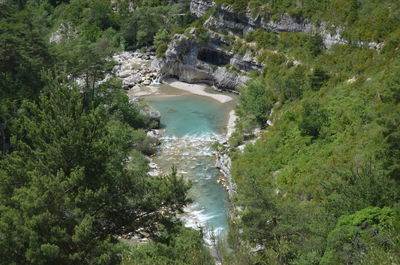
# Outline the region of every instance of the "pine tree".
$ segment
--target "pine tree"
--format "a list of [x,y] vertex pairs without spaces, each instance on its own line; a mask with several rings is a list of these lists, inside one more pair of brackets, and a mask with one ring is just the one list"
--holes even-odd
[[84,97],[78,89],[54,77],[41,93],[38,103],[24,102],[13,125],[15,151],[0,161],[0,260],[6,264],[115,264],[119,261],[117,240],[113,236],[136,230],[142,227],[155,234],[159,226],[168,226],[173,220],[176,211],[180,211],[187,202],[186,193],[189,187],[176,174],[163,178],[148,178],[144,170],[130,170],[127,166],[129,160],[128,153],[132,148],[133,128],[119,121],[111,119],[103,105],[87,109],[83,106]]

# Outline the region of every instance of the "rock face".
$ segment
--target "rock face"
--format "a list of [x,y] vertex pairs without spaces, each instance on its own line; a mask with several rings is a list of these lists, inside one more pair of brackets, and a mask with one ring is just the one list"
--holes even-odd
[[[252,14],[250,11],[243,14],[235,12],[230,5],[216,8],[216,13],[208,18],[208,19],[205,23],[206,26],[219,31],[224,30],[228,30],[236,34],[242,35],[259,28],[271,31],[280,32],[300,32],[310,34],[318,34],[322,37],[325,47],[328,48],[335,44],[346,44],[350,43],[342,37],[343,28],[331,25],[331,26],[324,22],[317,26],[305,19],[297,19],[287,14],[283,14],[278,20],[273,20],[268,12],[263,12],[256,14]],[[215,6],[215,2],[204,0],[191,0],[190,10],[192,15],[198,18],[206,14],[209,9]],[[380,50],[383,44],[372,42],[368,43],[360,41],[355,44],[362,46],[366,45],[370,48]]]
[[[217,6],[215,2],[204,0],[192,0],[190,6],[191,15],[199,18],[212,11],[213,12],[204,23],[206,27],[212,30],[207,32],[209,38],[207,40],[195,39],[196,32],[194,28],[190,31],[191,37],[181,34],[175,35],[172,43],[166,52],[164,59],[157,59],[153,61],[152,66],[158,69],[161,77],[175,77],[182,81],[190,83],[205,83],[223,89],[234,90],[246,83],[248,79],[246,75],[253,70],[261,70],[262,66],[257,63],[250,53],[243,55],[235,54],[223,48],[229,46],[229,42],[225,40],[225,36],[215,32],[229,32],[241,36],[257,29],[262,29],[277,32],[300,32],[310,34],[318,34],[322,37],[325,47],[329,48],[335,44],[345,44],[349,42],[341,37],[342,27],[331,27],[326,23],[321,23],[318,27],[307,20],[297,19],[287,14],[283,14],[278,20],[273,20],[270,13],[261,11],[257,14],[235,12],[231,6]],[[357,42],[361,46],[366,45],[371,48],[380,49],[383,44]]]
[[226,152],[217,151],[216,154],[216,162],[215,166],[220,172],[222,176],[220,183],[224,186],[228,193],[229,198],[232,199],[233,195],[236,191],[236,186],[233,180],[232,181],[231,170],[231,159],[228,154],[224,153]]
[[[282,15],[279,20],[273,20],[269,14],[265,12],[256,14],[255,15],[249,12],[243,14],[234,12],[233,8],[230,6],[222,6],[216,9],[216,13],[207,20],[205,24],[209,27],[219,31],[222,30],[229,30],[234,33],[242,35],[261,28],[266,30],[278,32],[299,32],[311,34],[319,34],[322,36],[325,46],[329,49],[333,44],[344,43],[346,42],[340,36],[341,29],[337,27],[336,32],[328,32],[326,24],[322,23],[319,27],[315,26],[310,22],[306,20],[297,19],[292,17],[287,14]],[[191,6],[191,13],[196,17],[202,17],[210,8],[214,6],[213,2],[202,0],[193,0]]]
[[[219,88],[231,90],[237,88],[245,83],[248,79],[245,74],[251,70],[260,70],[261,66],[257,64],[253,58],[246,56],[239,56],[220,48],[228,44],[221,35],[214,33],[210,33],[210,39],[207,43],[182,35],[175,35],[172,43],[166,52],[166,58],[152,64],[158,65],[160,74],[164,77],[175,77],[182,81],[190,83],[204,83],[217,86]],[[235,66],[235,70],[228,70],[225,66]]]
[[[181,34],[175,35],[173,41],[166,52],[164,59],[155,59],[151,65],[159,70],[159,74],[163,77],[174,77],[182,81],[190,83],[204,83],[215,86],[222,89],[234,90],[246,83],[248,79],[246,76],[249,71],[262,69],[261,65],[257,64],[256,60],[248,53],[244,55],[237,55],[222,48],[230,45],[223,35],[214,32],[229,32],[240,36],[260,28],[267,30],[278,32],[301,32],[310,34],[314,34],[318,33],[322,36],[325,46],[329,48],[334,44],[343,43],[348,43],[342,39],[340,33],[342,29],[336,27],[336,32],[331,32],[327,30],[328,26],[322,23],[318,28],[308,21],[294,18],[286,14],[282,15],[280,19],[276,21],[272,20],[270,14],[266,13],[252,14],[249,12],[243,14],[235,12],[231,6],[217,6],[214,2],[205,0],[191,0],[190,9],[192,15],[199,18],[205,15],[213,8],[214,14],[209,17],[205,22],[205,26],[213,30],[208,32],[209,38],[206,40],[201,40]],[[195,28],[190,31],[191,36],[196,36]]]
[[206,14],[207,11],[211,8],[215,6],[215,3],[210,1],[196,0],[192,0],[190,4],[190,11],[192,14],[193,15],[198,18],[201,17]]

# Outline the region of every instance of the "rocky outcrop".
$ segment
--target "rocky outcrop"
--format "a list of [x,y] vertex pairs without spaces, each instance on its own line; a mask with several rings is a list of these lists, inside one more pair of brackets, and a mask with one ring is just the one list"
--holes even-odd
[[[242,13],[235,12],[231,5],[220,6],[211,1],[203,0],[192,0],[190,6],[191,14],[198,18],[210,14],[203,25],[212,30],[207,32],[209,39],[203,40],[197,36],[194,27],[188,35],[179,34],[175,36],[173,41],[166,52],[164,59],[158,59],[153,62],[152,66],[157,68],[161,77],[174,77],[182,81],[190,83],[205,83],[223,89],[234,90],[246,83],[248,79],[246,75],[253,70],[261,70],[262,66],[258,64],[249,52],[244,55],[235,54],[223,48],[231,45],[222,34],[215,32],[229,32],[237,36],[242,36],[249,32],[259,29],[278,32],[300,32],[310,34],[318,34],[322,37],[325,47],[329,48],[335,44],[344,44],[349,43],[341,37],[342,27],[330,27],[325,22],[317,26],[307,20],[294,18],[287,14],[283,14],[278,20],[274,20],[269,13],[262,11],[256,14],[250,12]],[[382,44],[358,42],[359,46],[367,44],[369,48],[380,49]]]
[[[184,35],[175,35],[174,39],[165,54],[165,58],[152,64],[158,66],[160,74],[164,77],[175,77],[182,81],[190,83],[205,83],[210,85],[214,85],[219,88],[231,90],[243,85],[248,79],[245,74],[251,70],[260,70],[261,66],[257,64],[252,56],[239,56],[220,48],[228,44],[222,35],[210,32],[210,38],[206,43]],[[230,70],[226,67],[229,66]]]
[[[222,5],[215,9],[215,14],[209,17],[205,23],[207,27],[220,31],[224,31],[228,30],[235,34],[243,35],[257,29],[261,29],[278,32],[298,32],[310,34],[318,34],[322,37],[325,47],[328,48],[335,44],[346,44],[350,43],[342,37],[343,28],[328,24],[324,22],[317,26],[306,19],[298,19],[286,14],[284,14],[277,20],[272,19],[271,13],[260,11],[259,13],[255,14],[249,11],[245,13],[238,13],[233,10],[232,6],[226,6]],[[209,9],[216,6],[214,2],[205,0],[191,0],[190,10],[192,15],[198,18],[206,14]],[[382,43],[370,42],[369,43],[360,41],[355,44],[362,46],[366,46],[373,49],[380,50],[383,45]]]
[[[278,32],[299,32],[311,34],[320,34],[323,39],[325,46],[328,48],[335,44],[345,43],[340,34],[341,30],[339,27],[333,32],[327,31],[327,25],[323,23],[318,27],[306,20],[297,19],[287,14],[282,15],[279,20],[273,20],[268,12],[261,12],[253,15],[251,12],[241,13],[234,12],[232,6],[227,6],[221,6],[216,9],[216,13],[208,18],[205,25],[218,31],[224,30],[228,30],[236,34],[244,35],[257,29],[261,29]],[[207,10],[213,6],[209,1],[195,0],[195,4],[191,5],[191,12],[195,17],[199,17],[207,12]]]
[[61,23],[58,27],[56,31],[50,34],[49,41],[51,43],[59,43],[63,41],[69,41],[74,39],[78,37],[79,35],[79,31],[76,29],[74,27],[71,23]]
[[126,51],[119,53],[115,54],[112,58],[116,63],[113,69],[115,76],[121,78],[123,84],[123,88],[127,90],[134,88],[140,85],[148,86],[153,83],[156,79],[158,74],[157,69],[151,66],[151,62],[155,57],[154,53],[148,52],[142,52],[138,51],[130,52]]
[[216,152],[216,162],[215,166],[219,171],[221,173],[221,177],[219,178],[218,182],[223,185],[226,190],[227,190],[229,198],[231,199],[236,191],[236,186],[233,180],[232,181],[231,170],[231,159],[228,154],[224,151],[223,150],[219,150],[217,151]]
[[238,75],[237,73],[228,71],[227,68],[223,67],[218,67],[214,73],[214,85],[217,87],[227,89],[234,89],[241,86],[245,84],[249,79],[247,76],[243,75]]
[[196,0],[192,0],[190,4],[190,11],[192,14],[193,15],[198,18],[204,16],[210,8],[214,7],[215,5],[215,3],[210,1]]
[[147,105],[142,109],[140,110],[140,114],[146,116],[150,118],[150,120],[155,122],[156,123],[155,126],[157,128],[159,127],[161,119],[161,114],[160,112],[149,105]]
[[[242,13],[235,12],[232,6],[226,5],[220,6],[211,1],[203,0],[192,0],[190,6],[191,14],[198,18],[210,14],[203,25],[212,30],[207,32],[208,39],[203,39],[196,34],[194,27],[188,35],[179,34],[175,36],[173,41],[166,52],[164,59],[155,60],[152,65],[157,68],[162,77],[174,77],[182,81],[190,83],[205,83],[223,89],[234,90],[246,83],[248,79],[246,75],[253,70],[261,70],[262,66],[258,64],[249,52],[244,55],[235,54],[223,48],[231,45],[225,38],[225,36],[215,32],[229,32],[237,36],[242,36],[249,32],[259,29],[277,32],[300,32],[310,34],[318,34],[322,37],[325,47],[329,48],[335,44],[345,44],[350,43],[341,37],[344,28],[330,26],[326,23],[322,23],[318,26],[305,19],[298,19],[284,13],[278,20],[274,20],[269,12],[261,11],[256,14],[250,12]],[[358,42],[357,45],[366,46],[379,50],[383,44]]]

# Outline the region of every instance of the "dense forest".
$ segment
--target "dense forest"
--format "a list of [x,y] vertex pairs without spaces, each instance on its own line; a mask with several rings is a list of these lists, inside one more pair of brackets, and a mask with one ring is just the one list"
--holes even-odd
[[[269,1],[270,7],[277,13],[288,12],[295,16],[302,16],[314,21],[320,19],[344,28],[343,34],[349,42],[326,49],[319,37],[300,33],[279,33],[256,31],[244,36],[243,47],[248,43],[256,43],[256,50],[261,51],[259,59],[267,64],[262,73],[255,73],[254,80],[241,90],[240,102],[237,111],[241,118],[236,136],[231,139],[232,145],[239,145],[246,140],[243,136],[255,127],[263,128],[261,136],[254,144],[248,144],[243,152],[232,150],[233,164],[232,174],[238,187],[235,202],[238,216],[232,222],[231,240],[236,247],[229,264],[400,264],[399,170],[400,116],[399,96],[400,90],[400,30],[400,9],[398,1],[280,1]],[[359,43],[372,41],[384,43],[383,48],[377,51]],[[238,12],[245,1],[232,1]],[[252,1],[258,8],[267,2]]]
[[[162,1],[138,1],[132,14],[127,13],[128,6],[121,4],[117,13],[109,0],[41,1],[3,1],[0,5],[0,138],[0,264],[158,264],[212,264],[210,256],[203,244],[200,234],[196,231],[184,228],[175,215],[191,200],[186,196],[190,185],[173,172],[167,177],[147,177],[148,162],[145,156],[155,152],[154,141],[146,136],[145,130],[153,126],[148,117],[140,113],[141,106],[129,100],[118,79],[100,82],[111,70],[113,62],[108,59],[112,53],[129,47],[139,48],[153,45],[154,36],[174,30],[187,23],[185,16],[164,25],[157,17],[171,13],[181,12],[185,5],[169,5]],[[116,238],[139,229],[150,235],[152,243],[132,247]],[[51,32],[64,31],[63,40],[50,43]],[[163,44],[163,38],[158,38],[159,45]],[[77,79],[84,80],[78,86]]]
[[[191,201],[187,194],[190,187],[173,169],[169,176],[149,177],[147,156],[155,152],[155,142],[144,133],[155,124],[139,111],[143,106],[129,100],[118,78],[105,79],[115,65],[109,57],[120,50],[151,49],[162,58],[174,35],[193,27],[200,29],[206,42],[208,29],[204,25],[205,18],[195,19],[189,12],[190,1],[144,0],[2,0],[0,4],[0,264],[215,264],[203,242],[200,232],[184,227],[176,215]],[[236,13],[265,12],[273,21],[285,14],[317,24],[324,22],[341,29],[347,43],[325,47],[320,36],[303,33],[275,32],[260,29],[233,38],[232,53],[252,51],[264,68],[250,73],[251,80],[241,89],[236,113],[239,117],[228,151],[232,161],[232,175],[237,188],[232,200],[229,240],[220,243],[222,263],[227,265],[266,264],[400,264],[400,3],[396,0],[252,0],[216,0],[216,7],[231,5]],[[130,245],[117,237],[138,230],[145,231],[152,240],[148,244]],[[249,143],[255,128],[261,129],[261,136]],[[368,47],[371,42],[383,44],[378,49]]]

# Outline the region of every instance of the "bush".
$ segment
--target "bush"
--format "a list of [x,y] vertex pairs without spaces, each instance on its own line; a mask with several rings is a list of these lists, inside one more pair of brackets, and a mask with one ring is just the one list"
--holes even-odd
[[299,128],[303,136],[311,136],[314,138],[318,138],[320,135],[322,127],[326,125],[328,121],[328,116],[326,111],[321,108],[320,104],[316,101],[305,101],[302,106],[301,119],[299,124]]
[[273,103],[273,95],[269,89],[266,85],[259,81],[252,81],[245,87],[241,90],[240,105],[238,109],[238,114],[243,117],[248,117],[253,116],[260,125],[264,126],[267,120],[271,110]]
[[382,247],[387,250],[394,247],[391,241],[394,235],[399,235],[400,231],[400,215],[396,210],[389,208],[368,207],[353,214],[340,217],[334,230],[329,233],[327,247],[325,254],[321,261],[321,265],[338,264],[359,264],[363,257],[362,253],[370,251],[368,246],[375,244]]
[[203,244],[203,241],[200,233],[192,229],[181,227],[176,229],[172,234],[170,233],[164,234],[164,236],[161,240],[150,241],[152,242],[142,245],[129,247],[124,253],[123,258],[122,265],[200,265],[212,265],[214,262],[208,250]]

